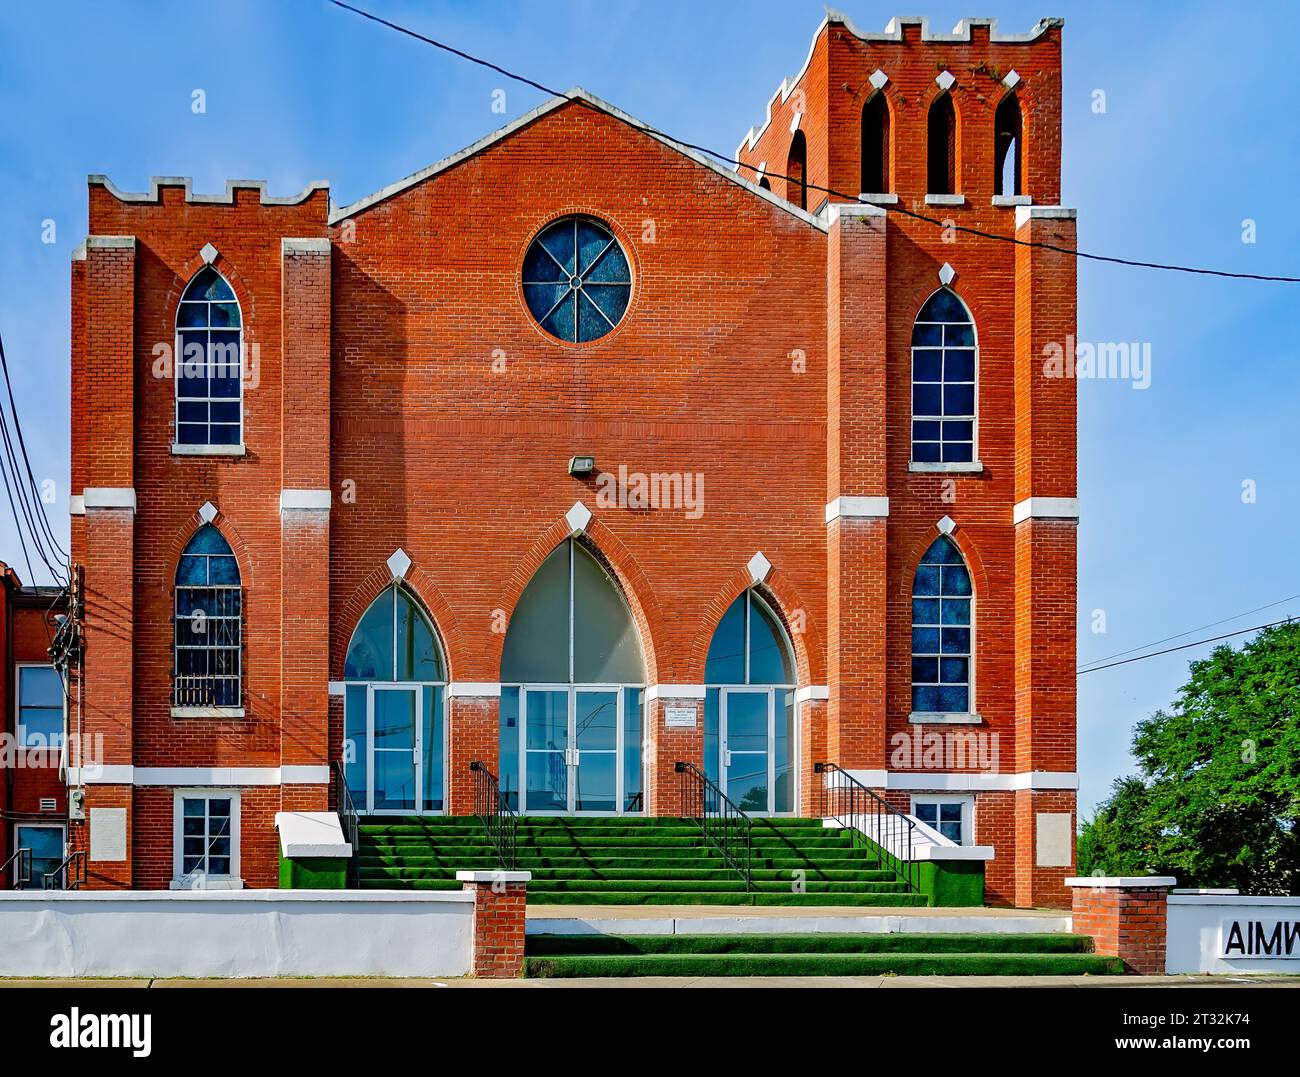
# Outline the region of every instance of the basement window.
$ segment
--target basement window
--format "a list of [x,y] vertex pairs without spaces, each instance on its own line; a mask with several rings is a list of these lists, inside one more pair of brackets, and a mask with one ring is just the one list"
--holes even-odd
[[911,797],[911,814],[921,822],[958,845],[973,845],[973,797],[968,795],[955,795],[949,796],[919,793]]
[[240,798],[238,791],[222,789],[177,790],[174,797],[173,844],[173,879],[170,889],[242,889],[239,862]]

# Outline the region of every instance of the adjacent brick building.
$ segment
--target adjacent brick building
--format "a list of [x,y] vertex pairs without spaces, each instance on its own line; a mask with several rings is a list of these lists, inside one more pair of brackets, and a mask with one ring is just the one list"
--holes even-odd
[[[85,790],[88,821],[71,824],[93,886],[276,885],[275,811],[330,808],[331,764],[343,764],[363,811],[469,813],[473,759],[491,769],[522,811],[678,812],[677,760],[694,761],[754,812],[818,814],[829,761],[960,843],[990,845],[988,900],[1017,905],[1067,904],[1075,808],[1075,384],[1045,375],[1043,357],[1075,327],[1074,241],[1074,212],[1060,208],[1061,22],[1047,19],[1019,37],[973,19],[944,36],[909,18],[868,34],[832,13],[817,31],[805,66],[779,89],[730,170],[673,144],[584,91],[551,101],[469,148],[350,206],[335,207],[323,182],[283,199],[248,181],[200,196],[185,179],[159,178],[141,195],[90,177],[88,240],[72,262],[72,543],[85,575],[84,722],[103,747],[96,765],[69,774]],[[219,365],[223,346],[243,349],[242,376]]]

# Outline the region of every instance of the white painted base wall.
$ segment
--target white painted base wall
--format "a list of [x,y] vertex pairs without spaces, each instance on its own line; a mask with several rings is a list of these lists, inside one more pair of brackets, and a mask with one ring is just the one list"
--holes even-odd
[[[1169,895],[1166,946],[1166,973],[1245,973],[1300,974],[1300,897],[1273,897],[1186,893]],[[1270,955],[1226,953],[1234,924],[1238,924],[1242,939],[1250,949],[1258,949],[1252,943],[1260,930],[1269,937],[1280,922],[1283,949]],[[1284,951],[1289,932],[1291,945],[1290,954]]]
[[283,977],[306,976],[453,977],[467,975],[471,969],[473,936],[473,894],[466,892],[244,890],[221,892],[0,892],[0,977]]

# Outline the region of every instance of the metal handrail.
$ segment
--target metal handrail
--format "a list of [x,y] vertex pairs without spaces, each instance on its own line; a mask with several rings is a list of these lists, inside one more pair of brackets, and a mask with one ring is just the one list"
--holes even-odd
[[32,849],[25,847],[19,847],[13,855],[0,866],[0,881],[8,874],[10,868],[16,864],[16,874],[13,885],[13,889],[21,889],[31,884],[32,873]]
[[87,853],[83,851],[75,851],[67,856],[59,866],[52,871],[44,873],[42,877],[43,890],[78,890],[86,881],[86,869]]
[[730,867],[740,875],[748,892],[754,890],[752,874],[752,819],[724,794],[719,786],[691,762],[676,761],[675,770],[680,776],[680,788],[683,817],[693,819],[700,827],[706,839],[719,852]]
[[[845,827],[857,831],[877,846],[884,862],[915,892],[920,892],[920,864],[915,855],[918,844],[916,821],[890,804],[834,763],[814,763],[814,774],[835,776],[834,780],[824,777],[821,783],[822,817],[838,819]],[[890,839],[896,839],[896,849],[889,848]]]
[[346,779],[346,774],[342,765],[336,761],[331,762],[334,809],[339,815],[342,830],[352,850],[346,871],[349,888],[358,888],[360,848],[359,843],[359,815]]
[[502,870],[514,871],[517,863],[517,843],[518,815],[509,805],[495,775],[480,761],[474,759],[469,766],[474,778],[474,813],[483,825],[490,841],[497,853]]

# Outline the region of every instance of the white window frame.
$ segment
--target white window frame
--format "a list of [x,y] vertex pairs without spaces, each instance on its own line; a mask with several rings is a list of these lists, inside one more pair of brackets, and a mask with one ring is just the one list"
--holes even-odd
[[917,812],[917,804],[960,804],[962,808],[961,816],[962,838],[960,845],[972,847],[975,843],[974,827],[975,821],[974,807],[976,798],[971,794],[922,793],[911,793],[910,806],[910,814],[919,819]]
[[[66,825],[60,822],[36,822],[15,822],[12,828],[12,840],[11,853],[15,852],[20,847],[18,833],[20,829],[42,829],[59,830],[61,837],[61,860],[66,859],[68,854]],[[6,884],[11,888],[15,886],[18,867],[16,862],[10,869],[11,873]],[[43,884],[43,880],[38,882],[39,875],[33,867],[32,885],[39,889]]]
[[[968,661],[968,691],[967,710],[962,712],[936,711],[910,711],[909,720],[910,724],[978,724],[982,721],[976,702],[977,604],[974,576],[967,556],[958,549],[971,580],[970,609],[970,649],[967,655],[950,655],[946,657],[966,657]],[[908,601],[935,597],[941,600],[944,596],[915,596],[915,575],[921,564],[919,560],[913,570],[913,582]],[[911,630],[915,628],[915,619],[909,619],[909,659],[915,655],[911,641]],[[910,664],[909,660],[909,696],[914,683],[910,678]],[[940,652],[940,659],[945,656]]]
[[[243,890],[240,859],[241,815],[241,794],[237,788],[211,787],[175,788],[173,796],[173,877],[170,884],[171,890]],[[185,799],[206,799],[222,798],[231,800],[230,830],[231,848],[230,874],[225,876],[203,875],[184,875],[183,870],[183,807]]]
[[[245,347],[247,327],[242,306],[229,279],[213,266],[206,264],[187,281],[178,301],[174,316],[173,387],[173,436],[171,450],[173,455],[241,456],[246,454],[245,365]],[[237,402],[239,406],[239,441],[234,444],[200,444],[181,443],[179,439],[180,372],[185,359],[181,346],[182,328],[179,321],[186,295],[198,274],[209,267],[230,289],[239,314],[239,394],[237,398],[216,398],[221,403]],[[210,439],[211,425],[210,410],[207,425]],[[202,399],[210,405],[214,398],[209,396]],[[201,398],[185,398],[195,402]],[[213,327],[208,326],[206,331],[211,332]],[[205,364],[209,361],[205,351]],[[185,327],[193,330],[201,327]]]
[[[50,662],[16,662],[14,677],[14,729],[18,748],[25,750],[51,750],[61,753],[67,732],[67,704],[66,687],[57,669]],[[26,742],[22,720],[22,702],[21,689],[22,671],[33,668],[52,669],[59,680],[62,700],[62,721],[61,740],[58,745],[31,745]]]
[[[968,461],[918,461],[914,459],[915,439],[915,423],[918,419],[913,404],[914,390],[916,383],[916,351],[921,350],[934,351],[934,347],[911,346],[909,394],[909,470],[913,472],[937,472],[944,473],[983,472],[983,466],[980,457],[980,349],[978,325],[968,303],[950,285],[943,285],[926,297],[911,324],[910,332],[914,332],[916,325],[945,325],[958,323],[919,322],[919,314],[939,291],[948,291],[955,297],[969,316],[974,342],[972,349],[974,353],[972,427],[972,459]],[[946,383],[941,359],[940,382],[940,407],[942,411],[942,390]],[[947,417],[920,416],[920,421],[934,421],[942,423]],[[941,457],[943,452],[942,426],[939,443]],[[944,353],[949,349],[942,342],[938,350]],[[965,417],[951,417],[950,421],[963,421]]]

